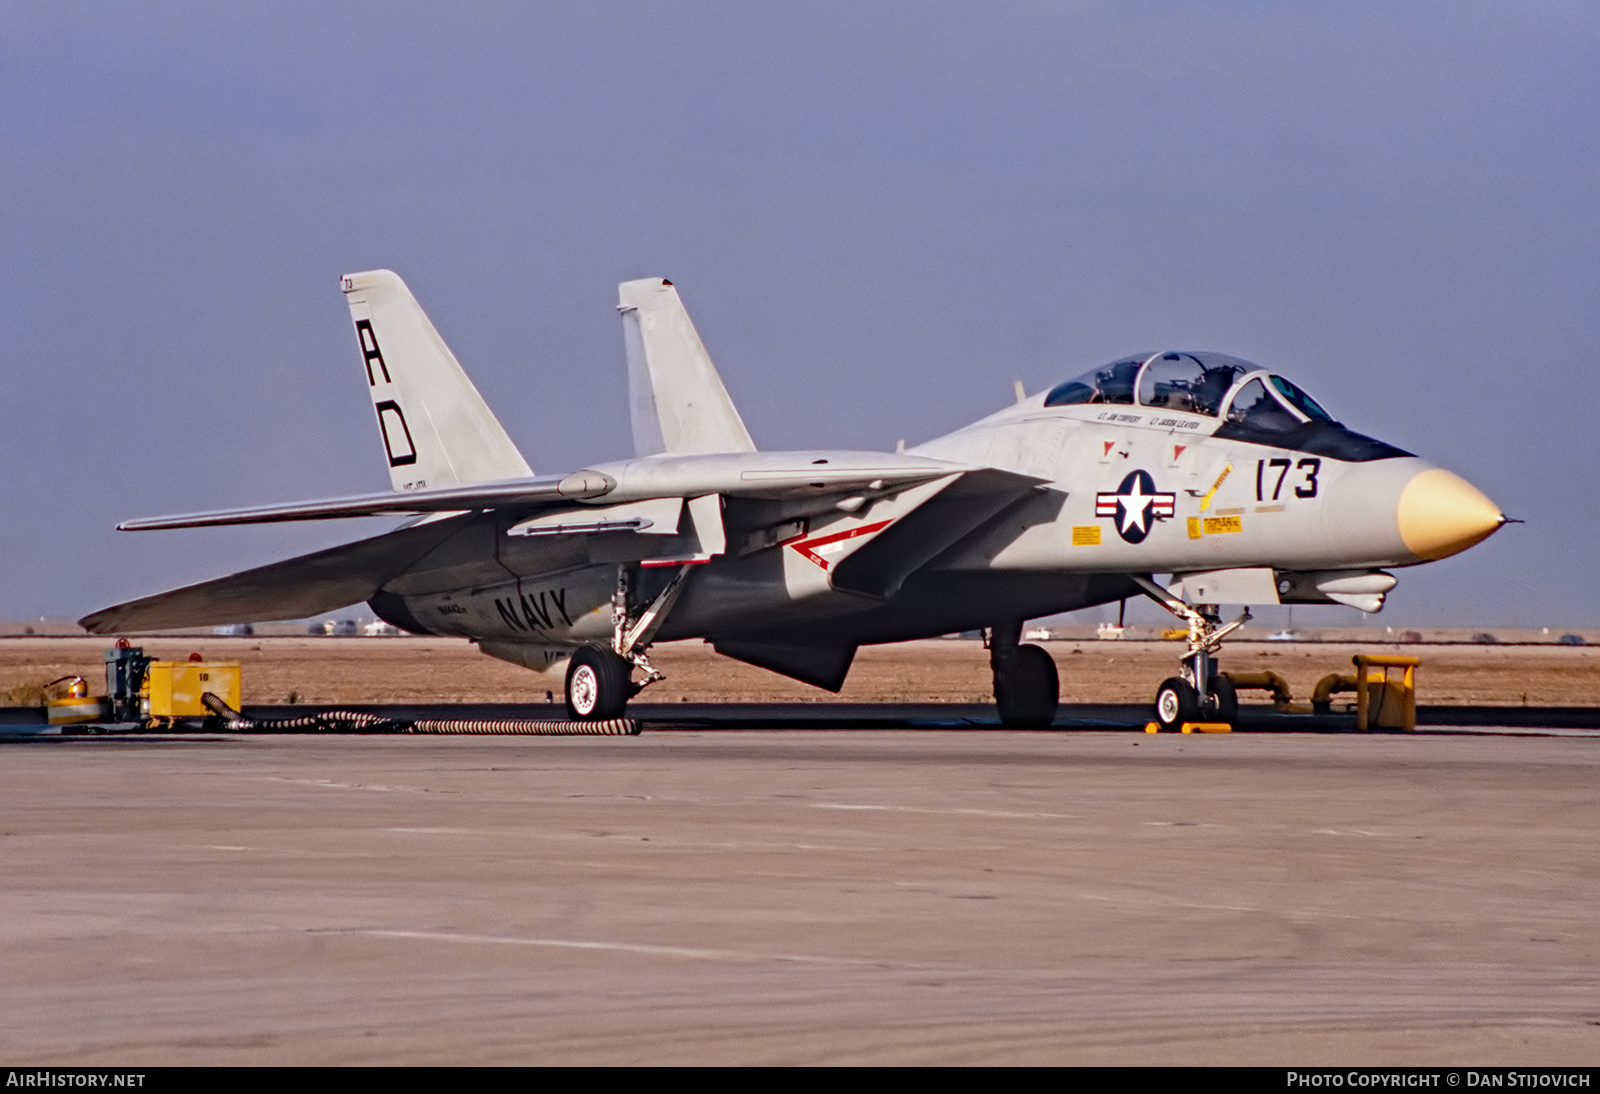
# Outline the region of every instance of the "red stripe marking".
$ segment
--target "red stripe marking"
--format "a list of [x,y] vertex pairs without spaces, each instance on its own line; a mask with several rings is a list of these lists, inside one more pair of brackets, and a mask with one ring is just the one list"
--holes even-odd
[[826,571],[831,568],[831,564],[815,552],[816,548],[874,533],[893,523],[892,519],[808,540],[790,541],[785,545],[793,548],[800,554]]

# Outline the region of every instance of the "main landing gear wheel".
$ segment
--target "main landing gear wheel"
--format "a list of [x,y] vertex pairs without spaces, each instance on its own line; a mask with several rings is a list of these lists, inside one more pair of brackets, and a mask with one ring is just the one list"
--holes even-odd
[[567,673],[565,691],[567,712],[571,720],[603,720],[621,717],[628,701],[635,692],[631,679],[631,663],[608,650],[586,647],[572,655]]
[[1199,721],[1200,704],[1196,689],[1182,678],[1176,677],[1165,680],[1158,690],[1155,701],[1156,719],[1162,729],[1168,731],[1178,731],[1184,723]]
[[1238,702],[1235,686],[1227,676],[1219,673],[1212,678],[1210,685],[1210,699],[1209,708],[1212,720],[1232,725],[1237,718]]
[[1018,645],[1009,655],[996,661],[994,668],[994,690],[1000,719],[1003,725],[1019,727],[1048,727],[1055,718],[1059,701],[1059,678],[1053,658],[1041,647],[1034,645]]

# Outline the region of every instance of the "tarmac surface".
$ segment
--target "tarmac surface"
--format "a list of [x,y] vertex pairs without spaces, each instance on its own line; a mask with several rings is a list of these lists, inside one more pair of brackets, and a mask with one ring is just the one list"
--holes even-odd
[[1600,1061],[1600,793],[1600,743],[1591,735],[1253,733],[1190,737],[1083,729],[1023,733],[989,728],[850,729],[651,728],[638,738],[221,735],[13,738],[0,742],[7,787],[0,804],[0,1056],[13,1065],[484,1063],[1151,1063],[1550,1065]]

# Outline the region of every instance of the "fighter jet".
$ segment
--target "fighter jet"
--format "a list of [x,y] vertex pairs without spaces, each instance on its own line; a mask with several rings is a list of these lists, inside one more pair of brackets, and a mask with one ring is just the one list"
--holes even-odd
[[[1348,429],[1290,379],[1224,353],[1165,351],[1127,356],[1016,402],[960,430],[904,451],[758,451],[670,280],[649,277],[619,286],[635,456],[559,474],[535,475],[398,275],[379,269],[342,278],[392,488],[391,492],[123,522],[126,531],[392,515],[409,517],[399,528],[371,538],[104,609],[81,621],[94,634],[301,618],[365,601],[379,618],[414,634],[468,637],[485,653],[561,679],[572,719],[616,718],[635,694],[661,676],[648,659],[653,643],[701,637],[721,654],[833,691],[841,688],[858,647],[978,629],[986,636],[1000,721],[1008,725],[1049,725],[1059,706],[1058,670],[1045,649],[1019,641],[1026,620],[1146,595],[1186,623],[1188,639],[1177,673],[1157,688],[1155,710],[1162,725],[1233,718],[1237,698],[1215,655],[1256,604],[1341,603],[1375,613],[1397,580],[1389,571],[1454,555],[1495,532],[1507,518],[1465,479],[1398,448]],[[1224,624],[1221,605],[1244,609]]]

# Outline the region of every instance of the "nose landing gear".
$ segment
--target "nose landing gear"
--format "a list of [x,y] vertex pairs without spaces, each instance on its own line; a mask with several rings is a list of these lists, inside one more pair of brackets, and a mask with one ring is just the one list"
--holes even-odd
[[1181,675],[1165,680],[1156,693],[1156,719],[1162,730],[1178,730],[1185,722],[1212,721],[1231,724],[1237,716],[1237,696],[1233,683],[1218,671],[1215,655],[1220,650],[1223,639],[1253,618],[1247,608],[1232,622],[1222,625],[1216,606],[1207,604],[1190,606],[1148,578],[1133,577],[1149,597],[1188,624],[1187,652],[1182,658]]

